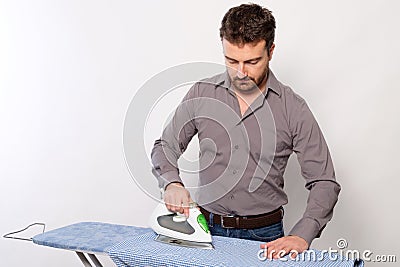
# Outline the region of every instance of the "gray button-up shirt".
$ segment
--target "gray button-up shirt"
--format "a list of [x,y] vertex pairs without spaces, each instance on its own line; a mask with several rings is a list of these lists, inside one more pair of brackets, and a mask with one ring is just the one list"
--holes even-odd
[[287,196],[283,190],[284,181],[283,176],[290,155],[295,152],[301,167],[301,172],[306,181],[306,188],[310,191],[306,209],[303,216],[288,234],[303,237],[310,245],[313,239],[318,236],[332,216],[334,207],[337,202],[340,186],[336,181],[333,165],[326,142],[316,121],[305,101],[288,87],[279,82],[270,70],[266,89],[250,106],[242,117],[236,93],[230,87],[230,80],[226,72],[196,83],[188,92],[176,110],[173,117],[164,130],[161,138],[156,141],[151,155],[155,173],[162,188],[172,182],[182,182],[179,176],[178,159],[186,149],[193,136],[197,134],[200,142],[199,163],[199,184],[197,202],[211,212],[222,215],[233,214],[243,216],[257,215],[272,211],[288,203]]

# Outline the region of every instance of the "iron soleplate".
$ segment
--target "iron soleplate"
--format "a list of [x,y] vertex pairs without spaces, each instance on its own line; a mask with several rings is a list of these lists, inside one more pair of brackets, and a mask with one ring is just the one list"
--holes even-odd
[[172,245],[180,246],[185,247],[203,249],[214,249],[214,247],[211,243],[199,242],[190,241],[178,239],[161,235],[157,235],[156,239],[155,237],[155,241],[156,241]]

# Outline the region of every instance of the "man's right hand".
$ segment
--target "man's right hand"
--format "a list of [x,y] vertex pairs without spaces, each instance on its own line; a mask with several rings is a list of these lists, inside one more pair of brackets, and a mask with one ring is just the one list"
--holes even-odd
[[183,185],[182,184],[177,182],[173,182],[168,185],[165,189],[164,196],[164,201],[168,210],[172,212],[178,212],[183,214],[187,217],[189,217],[189,205],[192,201],[189,191],[185,189]]

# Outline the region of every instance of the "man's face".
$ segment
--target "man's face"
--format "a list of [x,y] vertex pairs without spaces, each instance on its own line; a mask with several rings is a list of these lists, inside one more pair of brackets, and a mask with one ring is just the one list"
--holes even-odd
[[250,94],[259,88],[263,90],[262,86],[265,86],[269,65],[272,55],[274,49],[274,45],[272,45],[268,56],[268,51],[266,48],[266,44],[265,39],[255,43],[249,43],[241,45],[231,43],[224,38],[222,42],[225,59],[225,64],[226,64],[229,76],[233,85],[238,92]]

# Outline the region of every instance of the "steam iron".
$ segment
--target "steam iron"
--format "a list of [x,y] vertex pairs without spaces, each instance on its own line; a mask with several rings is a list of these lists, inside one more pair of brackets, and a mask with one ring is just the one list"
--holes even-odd
[[164,203],[160,203],[156,208],[150,217],[149,221],[149,225],[158,235],[155,240],[159,242],[186,247],[205,249],[213,249],[212,238],[206,220],[204,216],[197,207],[195,203],[190,204],[189,213],[189,217],[187,218],[182,214],[169,212]]

